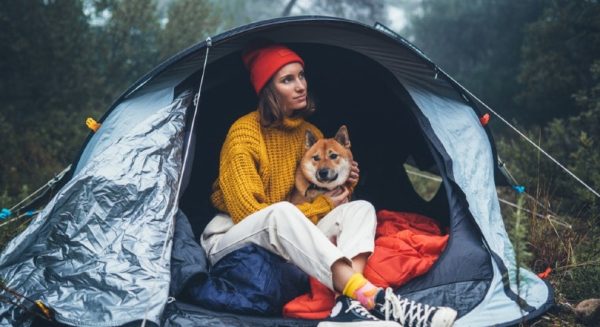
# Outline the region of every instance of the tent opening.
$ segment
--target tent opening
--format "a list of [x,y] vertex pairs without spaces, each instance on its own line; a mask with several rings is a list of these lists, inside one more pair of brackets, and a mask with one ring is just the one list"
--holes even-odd
[[[378,209],[417,212],[438,220],[443,227],[448,225],[448,203],[443,185],[435,190],[435,195],[428,201],[416,192],[403,165],[407,162],[421,170],[435,172],[437,168],[429,147],[411,109],[414,104],[403,89],[389,71],[376,62],[356,52],[341,48],[319,44],[303,44],[289,45],[304,58],[309,91],[314,94],[317,104],[317,111],[309,120],[322,130],[326,137],[331,137],[342,124],[348,126],[354,157],[359,163],[361,171],[360,181],[354,195],[358,198],[370,201]],[[238,117],[255,109],[257,99],[238,51],[217,60],[207,67],[195,132],[194,158],[191,166],[188,186],[180,201],[180,207],[190,219],[197,237],[214,214],[209,198],[212,184],[217,176],[220,149],[229,127]],[[178,92],[197,89],[201,72],[197,72],[176,88]]]

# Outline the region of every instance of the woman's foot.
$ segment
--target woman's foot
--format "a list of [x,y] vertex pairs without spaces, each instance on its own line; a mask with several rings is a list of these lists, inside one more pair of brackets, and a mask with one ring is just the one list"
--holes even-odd
[[327,319],[319,323],[318,327],[349,326],[358,326],[396,327],[400,326],[396,322],[390,321],[384,321],[375,317],[364,307],[357,301],[343,295],[338,297],[330,315]]
[[458,313],[453,309],[446,307],[437,307],[415,302],[394,293],[391,288],[387,288],[378,292],[375,301],[375,307],[371,312],[377,317],[381,319],[395,321],[406,327],[447,327],[452,326]]

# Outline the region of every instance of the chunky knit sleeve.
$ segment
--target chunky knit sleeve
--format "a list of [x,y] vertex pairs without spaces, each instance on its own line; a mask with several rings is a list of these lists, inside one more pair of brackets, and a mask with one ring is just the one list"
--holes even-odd
[[[224,143],[221,153],[219,171],[219,176],[217,182],[221,192],[213,195],[213,203],[220,203],[225,207],[219,209],[224,209],[231,217],[235,224],[247,216],[270,205],[266,202],[266,198],[264,187],[258,171],[258,163],[260,159],[260,153],[259,149],[260,145],[259,136],[254,130],[242,124],[233,125],[229,132]],[[217,197],[223,197],[219,200]]]

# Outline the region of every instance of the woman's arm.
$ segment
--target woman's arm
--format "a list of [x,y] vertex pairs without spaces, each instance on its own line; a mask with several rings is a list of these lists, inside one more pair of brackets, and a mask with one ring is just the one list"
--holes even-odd
[[250,153],[245,153],[239,152],[228,154],[221,159],[220,170],[218,181],[220,189],[223,194],[223,200],[226,208],[234,223],[237,223],[249,215],[268,206],[263,184],[256,168],[255,161]]

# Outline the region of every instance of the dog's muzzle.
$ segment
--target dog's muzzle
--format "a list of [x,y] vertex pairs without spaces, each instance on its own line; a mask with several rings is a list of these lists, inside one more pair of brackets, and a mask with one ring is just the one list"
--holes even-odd
[[337,179],[338,175],[334,170],[324,168],[317,171],[316,176],[317,180],[322,183],[326,183],[334,181]]

